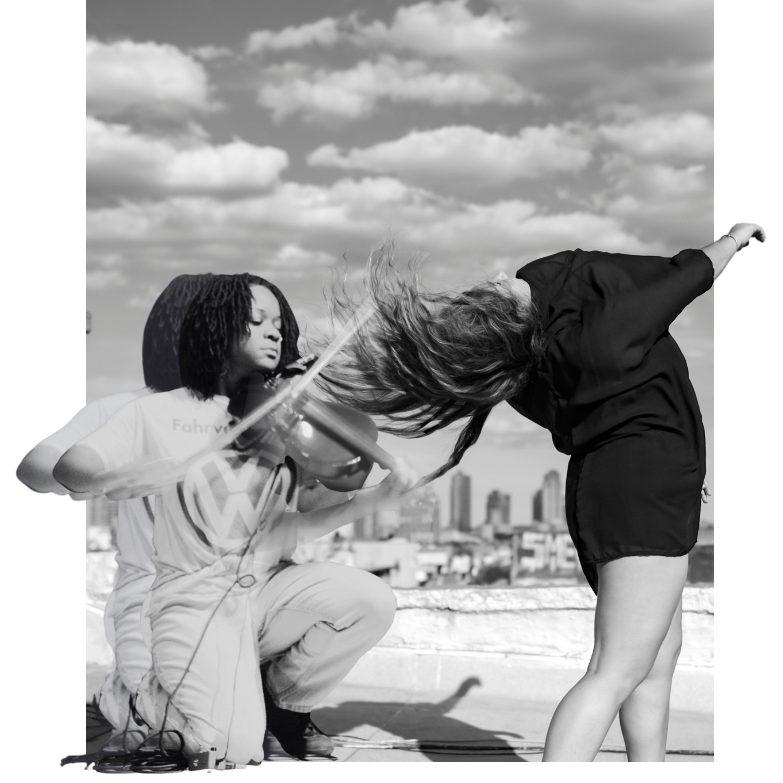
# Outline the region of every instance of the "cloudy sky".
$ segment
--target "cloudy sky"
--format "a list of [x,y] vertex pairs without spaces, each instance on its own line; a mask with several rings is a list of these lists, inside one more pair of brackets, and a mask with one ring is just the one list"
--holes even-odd
[[[459,287],[560,249],[580,248],[669,254],[711,241],[713,128],[712,3],[705,0],[593,0],[506,0],[425,2],[322,0],[306,3],[263,3],[250,0],[87,0],[87,303],[94,325],[87,342],[88,399],[141,385],[140,337],[150,304],[172,276],[186,272],[253,271],[269,277],[284,290],[307,333],[315,334],[326,325],[323,295],[335,263],[357,275],[374,244],[393,237],[400,257],[425,256],[425,282],[435,288]],[[474,480],[474,522],[480,523],[485,496],[494,487],[511,492],[515,520],[530,520],[530,497],[549,468],[565,471],[566,458],[554,452],[548,435],[504,406],[494,412],[480,441],[462,463]],[[712,446],[712,296],[710,292],[691,306],[672,329],[687,356]],[[383,441],[426,472],[447,455],[452,437],[444,434],[426,442]]]

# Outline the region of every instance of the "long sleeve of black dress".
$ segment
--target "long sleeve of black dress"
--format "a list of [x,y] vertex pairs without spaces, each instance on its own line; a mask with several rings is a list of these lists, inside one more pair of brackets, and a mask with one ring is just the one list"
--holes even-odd
[[667,328],[689,303],[711,287],[713,279],[712,263],[701,250],[685,250],[670,258],[576,250],[567,251],[532,262],[519,270],[516,276],[527,281],[543,327],[545,353],[531,384],[510,404],[551,431],[557,449],[574,454],[604,440],[644,428],[659,427],[677,431],[703,451],[703,432],[698,405],[689,379],[686,362]]

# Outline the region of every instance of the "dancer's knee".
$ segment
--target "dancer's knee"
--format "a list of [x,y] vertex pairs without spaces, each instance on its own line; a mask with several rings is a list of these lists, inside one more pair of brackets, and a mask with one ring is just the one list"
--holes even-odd
[[599,660],[591,661],[586,675],[601,686],[605,693],[612,696],[619,706],[648,676],[653,668],[654,661],[652,657],[641,656],[619,661],[615,660],[610,663]]
[[669,635],[659,651],[658,655],[654,664],[648,677],[655,676],[672,677],[682,648],[682,638],[681,629],[677,632]]

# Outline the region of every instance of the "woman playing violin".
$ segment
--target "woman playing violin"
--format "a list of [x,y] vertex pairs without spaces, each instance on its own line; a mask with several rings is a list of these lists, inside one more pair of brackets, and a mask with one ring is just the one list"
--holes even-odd
[[55,469],[56,479],[73,491],[102,492],[106,474],[141,460],[192,459],[182,480],[157,492],[154,536],[156,576],[149,603],[153,668],[139,688],[136,705],[141,717],[157,731],[176,729],[182,736],[187,757],[215,748],[217,758],[237,765],[262,761],[265,725],[286,752],[296,757],[331,754],[331,741],[312,726],[310,713],[390,627],[395,609],[393,594],[383,582],[367,572],[331,563],[293,564],[290,559],[298,541],[318,537],[374,510],[379,503],[412,484],[406,466],[396,463],[387,479],[334,506],[301,511],[298,503],[303,471],[287,453],[285,438],[263,437],[263,427],[225,451],[208,452],[207,445],[232,425],[230,399],[246,402],[248,381],[260,376],[267,382],[298,361],[298,327],[291,308],[278,288],[260,277],[245,275],[218,275],[198,293],[185,318],[180,341],[180,363],[184,388],[136,400],[64,455]]

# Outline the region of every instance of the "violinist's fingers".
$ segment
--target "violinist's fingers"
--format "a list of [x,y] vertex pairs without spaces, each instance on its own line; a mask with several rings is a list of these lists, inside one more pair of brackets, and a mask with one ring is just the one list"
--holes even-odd
[[393,484],[397,492],[401,493],[410,489],[418,481],[418,476],[411,466],[403,459],[397,458],[393,467],[389,475],[389,478]]

